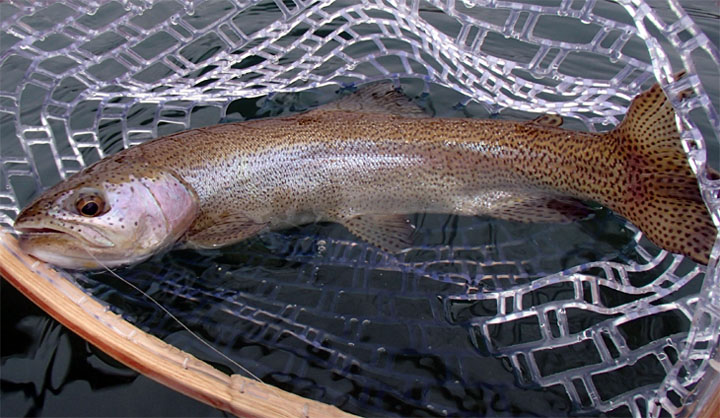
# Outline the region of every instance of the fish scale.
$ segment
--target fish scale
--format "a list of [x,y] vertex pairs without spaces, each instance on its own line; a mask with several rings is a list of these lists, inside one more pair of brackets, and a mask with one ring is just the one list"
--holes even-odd
[[[113,207],[107,208],[108,213],[86,218],[95,232],[113,243],[110,249],[81,248],[102,261],[104,255],[117,265],[141,260],[178,242],[190,247],[213,248],[242,240],[263,231],[318,221],[339,222],[361,238],[385,250],[398,251],[410,245],[415,229],[406,216],[413,213],[448,213],[464,215],[484,215],[524,222],[568,222],[588,216],[591,212],[581,201],[596,201],[631,221],[659,246],[706,264],[716,232],[681,147],[673,110],[658,84],[635,98],[624,122],[611,132],[603,134],[571,131],[558,128],[563,119],[549,115],[527,122],[427,117],[416,105],[389,84],[375,84],[333,103],[295,116],[240,122],[190,130],[154,140],[107,158],[46,192],[18,216],[15,226],[19,231],[37,232],[25,236],[20,245],[40,258],[61,250],[55,239],[66,250],[75,233],[58,226],[58,216],[47,208],[63,208],[62,219],[69,219],[75,210],[75,223],[81,223],[76,190],[94,190],[98,199],[117,202],[133,201],[133,193],[114,186],[142,178],[135,195],[146,189],[155,197],[155,209],[167,214],[163,225],[105,228],[102,219],[142,219],[143,207],[127,208],[119,215]],[[66,268],[96,268],[86,257],[80,263],[67,254]],[[151,240],[139,248],[130,239]],[[51,255],[56,264],[62,257]],[[160,229],[168,236],[158,238]]]

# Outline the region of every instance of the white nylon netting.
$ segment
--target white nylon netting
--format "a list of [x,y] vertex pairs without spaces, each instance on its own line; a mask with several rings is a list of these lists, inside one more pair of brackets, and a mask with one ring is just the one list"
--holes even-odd
[[[682,103],[676,103],[689,160],[698,174],[703,194],[717,225],[720,221],[720,181],[705,176],[705,162],[718,154],[718,48],[677,1],[621,0],[615,3],[593,0],[481,1],[246,1],[130,1],[120,2],[11,1],[0,5],[0,224],[7,228],[32,195],[112,152],[181,129],[235,118],[232,102],[282,92],[299,92],[331,85],[342,87],[380,79],[420,80],[424,93],[439,85],[463,94],[461,105],[479,104],[492,116],[504,109],[564,115],[590,130],[606,130],[620,122],[631,98],[657,79],[672,93],[691,87],[697,94]],[[385,260],[384,268],[416,269],[426,274],[439,264],[456,270],[469,291],[446,299],[447,310],[476,305],[493,307],[468,319],[471,339],[494,356],[508,359],[520,385],[562,386],[578,411],[611,411],[623,406],[634,415],[680,414],[716,353],[720,323],[720,275],[716,267],[719,245],[707,270],[676,255],[657,250],[635,230],[636,261],[592,261],[531,279],[523,263],[507,256],[511,244],[481,261],[461,257],[460,249],[434,248],[429,261],[414,264],[401,260]],[[690,325],[641,344],[630,340],[626,326],[660,317],[672,310]],[[635,372],[647,361],[659,365],[665,376],[657,382],[607,395],[597,387]],[[594,348],[597,358],[589,364],[548,371],[542,361],[576,349]],[[539,338],[499,343],[498,334],[517,325],[533,327]],[[564,288],[570,296],[549,300],[533,297],[539,290]],[[575,310],[599,318],[578,327],[569,318]],[[604,295],[610,291],[629,296],[625,302],[607,307]],[[689,76],[671,84],[671,74],[685,68]],[[497,292],[476,291],[485,281],[497,285]],[[499,262],[513,267],[513,273],[494,273]],[[702,280],[702,290],[687,291],[687,285]]]

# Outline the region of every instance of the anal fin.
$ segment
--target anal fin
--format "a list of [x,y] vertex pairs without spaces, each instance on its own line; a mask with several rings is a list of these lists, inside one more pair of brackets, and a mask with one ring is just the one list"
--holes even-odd
[[382,215],[368,214],[339,220],[348,230],[362,239],[388,252],[397,252],[412,245],[412,235],[415,231],[415,227],[405,215]]
[[525,222],[539,222],[562,223],[572,222],[589,217],[593,211],[580,201],[572,198],[545,195],[535,196],[517,195],[496,204],[491,210],[481,213],[489,216],[507,220]]

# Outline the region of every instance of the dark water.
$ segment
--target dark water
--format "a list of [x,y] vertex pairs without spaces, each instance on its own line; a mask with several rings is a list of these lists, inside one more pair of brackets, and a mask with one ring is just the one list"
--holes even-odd
[[[418,405],[418,399],[446,406],[452,413],[472,415],[567,415],[575,410],[562,389],[520,388],[510,368],[499,359],[474,362],[464,355],[482,350],[464,333],[443,334],[449,322],[463,330],[463,314],[481,315],[489,307],[456,305],[446,316],[444,303],[433,296],[461,292],[451,283],[427,280],[407,273],[388,272],[359,276],[345,266],[335,267],[324,264],[314,273],[297,274],[298,265],[312,265],[301,250],[284,248],[283,238],[329,236],[341,240],[348,237],[332,226],[320,225],[273,235],[221,251],[204,254],[177,252],[157,258],[139,270],[128,270],[121,273],[155,295],[164,295],[185,321],[202,329],[205,320],[221,325],[206,333],[222,348],[238,353],[246,365],[269,382],[310,397],[340,404],[350,411],[363,414],[431,415],[443,412]],[[0,284],[1,327],[0,416],[215,416],[224,414],[148,380],[113,361],[52,320],[2,280]],[[502,232],[521,228],[528,241],[522,248],[522,257],[530,258],[528,247],[540,254],[550,248],[557,257],[544,257],[548,264],[535,264],[516,276],[525,280],[591,260],[629,257],[631,237],[620,221],[602,210],[592,222],[582,223],[557,231],[483,219],[454,219],[447,228],[434,229],[427,239],[457,243],[452,231],[485,228],[491,240],[503,242]],[[322,319],[323,309],[335,314],[369,319],[366,328],[376,327],[371,334],[356,333],[352,339],[340,330],[323,347],[303,340],[280,340],[240,322],[247,329],[232,330],[232,318],[217,318],[230,299],[218,290],[252,295],[256,300],[247,304],[273,312],[273,302],[300,306],[305,310],[293,316],[299,322],[311,323],[313,314]],[[125,314],[168,339],[194,349],[192,341],[138,295],[100,274],[90,276],[85,284],[99,296],[114,302]],[[329,89],[311,97],[283,96],[273,99],[235,103],[229,116],[239,118],[295,111],[333,95]],[[395,362],[386,369],[361,371],[342,367],[329,367],[322,362],[322,348],[342,349],[359,359],[367,358],[376,365],[389,352]],[[481,107],[464,109],[454,106],[464,98],[441,88],[430,96],[429,106],[439,115],[484,117],[491,116]],[[695,20],[717,41],[718,17],[715,2],[692,2]],[[399,318],[428,333],[435,329],[438,335],[408,336],[391,329],[384,332],[380,324]],[[658,332],[672,334],[688,327],[672,316]],[[378,384],[395,376],[417,379],[417,385],[392,382],[392,389]],[[626,332],[640,338],[658,324],[640,324]],[[271,255],[284,252],[298,259],[297,264],[276,261]],[[206,304],[194,304],[188,289],[205,292]],[[347,292],[324,306],[318,294]],[[167,282],[178,286],[158,287],[157,278],[180,273]],[[112,150],[113,126],[105,126],[106,144]],[[651,384],[658,370],[649,364],[644,371]],[[512,341],[499,330],[499,343]],[[274,338],[269,353],[263,339]],[[326,388],[352,394],[349,399]],[[718,162],[716,149],[711,151],[710,160]],[[563,288],[556,294],[536,297],[562,297]],[[435,386],[443,388],[437,393],[427,388]],[[369,347],[376,348],[374,353],[362,352]],[[354,351],[348,343],[360,344]],[[300,361],[311,357],[310,364]]]

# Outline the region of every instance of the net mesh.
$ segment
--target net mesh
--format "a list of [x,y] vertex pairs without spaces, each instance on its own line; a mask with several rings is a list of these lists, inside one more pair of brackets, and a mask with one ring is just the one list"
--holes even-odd
[[[107,155],[148,139],[185,129],[255,115],[272,115],[326,100],[337,90],[380,79],[396,80],[438,113],[512,117],[514,111],[558,113],[583,130],[606,130],[619,123],[632,97],[658,79],[670,93],[692,88],[696,94],[676,106],[688,155],[716,224],[720,223],[720,181],[706,176],[706,163],[717,164],[719,122],[717,81],[720,56],[717,47],[678,1],[570,1],[284,1],[221,1],[21,2],[0,3],[0,147],[0,223],[6,227],[34,194]],[[424,235],[410,250],[395,257],[378,251],[325,224],[268,234],[224,251],[166,255],[144,269],[123,272],[171,304],[173,310],[272,384],[358,412],[475,414],[488,409],[551,414],[561,411],[611,411],[641,416],[680,415],[715,353],[720,325],[720,276],[713,261],[708,269],[654,247],[634,228],[601,209],[593,221],[553,227],[451,217],[417,217]],[[89,274],[75,278],[169,340],[182,338],[159,312],[129,309],[144,303],[112,290]],[[545,394],[546,404],[538,406],[500,395],[517,387]],[[684,67],[689,75],[674,83],[671,75]]]

